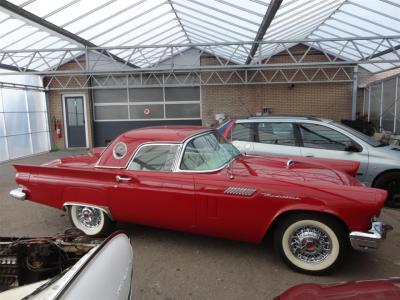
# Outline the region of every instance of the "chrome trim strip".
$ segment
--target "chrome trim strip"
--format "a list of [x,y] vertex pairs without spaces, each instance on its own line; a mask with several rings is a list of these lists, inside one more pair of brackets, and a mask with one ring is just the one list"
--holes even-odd
[[367,232],[352,231],[349,235],[350,240],[352,247],[356,250],[366,252],[370,252],[374,250],[378,249],[381,243],[386,237],[386,233],[392,230],[393,227],[382,222],[378,221],[373,221],[371,225],[371,229]]
[[9,192],[9,195],[14,198],[18,200],[22,201],[26,200],[26,194],[21,187],[14,189]]
[[63,205],[64,209],[68,206],[84,206],[94,208],[96,208],[102,211],[107,214],[109,218],[113,221],[114,221],[114,219],[108,207],[104,206],[99,206],[91,204],[84,203],[78,202],[65,202]]

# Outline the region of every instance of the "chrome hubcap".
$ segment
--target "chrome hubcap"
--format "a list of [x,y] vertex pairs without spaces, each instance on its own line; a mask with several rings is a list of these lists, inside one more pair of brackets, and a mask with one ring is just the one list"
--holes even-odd
[[289,246],[290,250],[294,256],[303,261],[307,263],[318,263],[324,260],[331,254],[332,250],[332,242],[330,238],[327,233],[320,228],[313,226],[304,226],[295,230],[292,234],[289,239]]
[[77,210],[77,218],[81,224],[87,228],[92,229],[100,225],[101,219],[101,213],[99,209],[88,207],[78,207]]

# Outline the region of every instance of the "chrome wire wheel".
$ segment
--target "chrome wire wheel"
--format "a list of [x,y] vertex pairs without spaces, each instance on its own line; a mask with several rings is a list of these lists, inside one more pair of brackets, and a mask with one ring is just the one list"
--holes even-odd
[[329,236],[325,231],[318,227],[312,226],[302,226],[293,232],[288,241],[290,250],[294,256],[296,256],[298,259],[307,263],[319,263],[323,261],[331,254],[332,250],[332,242]]
[[95,208],[84,206],[79,206],[76,211],[77,216],[78,220],[81,224],[89,229],[91,229],[95,228],[100,225],[102,216],[100,210]]
[[305,214],[299,214],[294,216],[286,218],[278,227],[275,233],[274,238],[275,247],[282,257],[284,261],[292,268],[301,272],[311,274],[320,274],[325,273],[332,269],[343,253],[345,245],[346,233],[337,222],[329,218],[325,218],[317,215],[309,216]]
[[68,210],[71,222],[74,226],[82,231],[89,236],[102,236],[108,233],[112,227],[113,223],[107,215],[100,209],[95,207],[80,205],[71,205]]

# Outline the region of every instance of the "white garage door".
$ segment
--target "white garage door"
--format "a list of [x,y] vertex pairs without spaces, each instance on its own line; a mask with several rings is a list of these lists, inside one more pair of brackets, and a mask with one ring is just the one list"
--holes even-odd
[[48,126],[46,100],[44,92],[28,90],[5,88],[0,88],[0,162],[39,153],[45,152],[50,150],[49,130]]

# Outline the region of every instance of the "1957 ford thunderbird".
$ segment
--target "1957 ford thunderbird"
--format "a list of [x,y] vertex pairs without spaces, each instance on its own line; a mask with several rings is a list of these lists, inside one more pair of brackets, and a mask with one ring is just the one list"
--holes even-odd
[[129,131],[118,137],[105,149],[95,148],[91,154],[59,159],[40,166],[28,165],[15,165],[18,188],[10,192],[13,197],[22,200],[26,199],[68,211],[72,224],[89,235],[105,235],[117,220],[256,243],[261,242],[267,233],[273,233],[276,249],[288,265],[296,270],[308,273],[322,273],[333,268],[350,245],[357,250],[366,251],[377,249],[390,227],[377,220],[387,195],[386,191],[365,187],[354,178],[359,166],[358,162],[302,158],[294,159],[243,155],[222,136],[212,128],[194,127],[152,127]]

